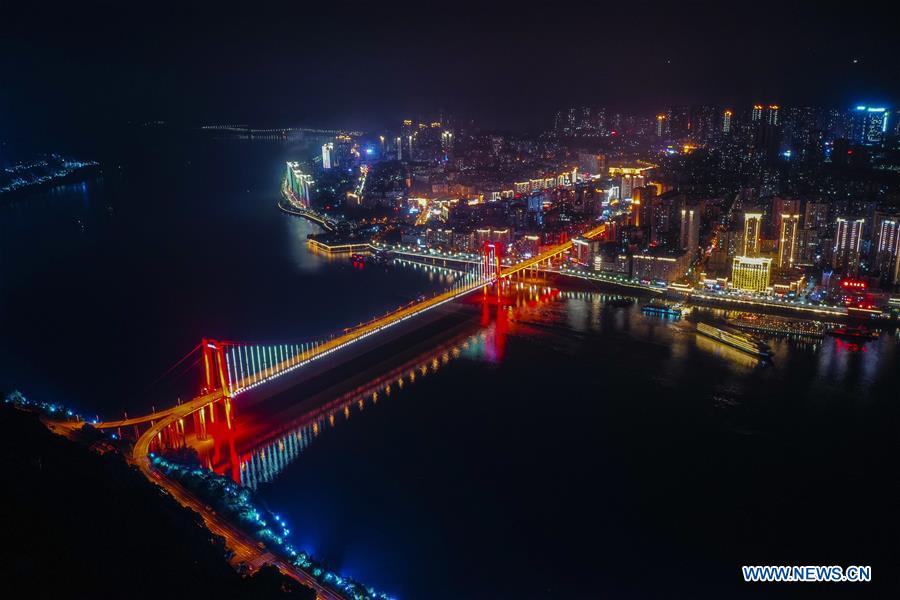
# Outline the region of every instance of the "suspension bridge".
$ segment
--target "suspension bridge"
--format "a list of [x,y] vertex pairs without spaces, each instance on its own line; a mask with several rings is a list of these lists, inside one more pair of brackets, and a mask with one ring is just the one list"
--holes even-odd
[[[549,249],[534,257],[505,266],[501,266],[501,248],[490,241],[484,244],[480,261],[471,263],[463,276],[451,289],[432,297],[417,300],[379,317],[346,329],[341,334],[328,339],[276,344],[266,344],[210,339],[204,339],[170,370],[197,354],[202,371],[200,393],[191,400],[141,416],[93,423],[97,429],[124,431],[133,430],[135,439],[130,459],[148,479],[164,486],[181,503],[199,513],[210,530],[226,538],[228,547],[245,562],[271,563],[316,591],[317,597],[323,600],[340,600],[341,596],[306,572],[295,568],[267,550],[260,549],[256,541],[235,528],[176,483],[151,469],[150,449],[175,448],[186,446],[188,428],[199,441],[206,439],[212,427],[233,428],[235,401],[241,394],[322,360],[366,339],[476,291],[495,287],[499,291],[503,280],[522,275],[529,269],[537,269],[568,252],[573,245],[570,241]],[[586,238],[600,236],[606,228],[602,225],[585,233]],[[82,425],[69,423],[69,429]]]
[[[501,248],[493,242],[486,242],[482,249],[481,261],[473,264],[454,287],[440,294],[412,302],[386,314],[344,330],[342,334],[327,339],[299,343],[265,344],[209,339],[205,339],[192,351],[201,353],[202,377],[201,393],[192,400],[136,417],[98,422],[94,426],[99,429],[119,429],[147,425],[148,429],[136,438],[134,460],[144,460],[152,443],[164,444],[184,437],[185,417],[194,416],[194,433],[203,438],[205,434],[205,425],[219,417],[230,423],[232,412],[231,401],[241,394],[338,352],[347,347],[466,295],[499,284],[503,280],[540,267],[567,253],[574,243],[570,240],[546,250],[538,255],[505,266],[501,266]],[[604,224],[584,233],[589,238],[600,236],[605,230]]]

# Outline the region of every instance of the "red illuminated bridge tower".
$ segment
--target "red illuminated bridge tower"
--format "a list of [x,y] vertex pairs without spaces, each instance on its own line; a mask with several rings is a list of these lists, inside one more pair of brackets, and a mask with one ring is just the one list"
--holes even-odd
[[[226,347],[230,344],[216,340],[204,338],[201,342],[202,387],[201,394],[208,394],[215,391],[220,390],[222,395],[221,402],[227,428],[232,429],[233,409],[232,401],[235,384],[232,380],[231,369],[226,354]],[[212,401],[206,407],[202,407],[194,413],[195,429],[200,440],[206,438],[208,425],[216,422],[216,402]]]
[[204,338],[201,343],[202,355],[203,379],[202,383],[203,389],[203,393],[208,393],[217,389],[221,389],[227,393],[229,389],[228,380],[226,374],[228,372],[226,364],[225,349],[225,344],[216,340]]

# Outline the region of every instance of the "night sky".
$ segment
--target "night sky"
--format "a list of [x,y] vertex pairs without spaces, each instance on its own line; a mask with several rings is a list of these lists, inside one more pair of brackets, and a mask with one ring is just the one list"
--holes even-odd
[[0,138],[153,119],[190,124],[230,121],[260,125],[392,126],[403,116],[429,116],[441,109],[478,120],[491,128],[536,128],[548,126],[557,108],[583,104],[602,105],[625,111],[654,111],[678,103],[710,103],[742,107],[755,101],[842,106],[874,102],[892,105],[900,96],[896,23],[885,3],[842,4],[833,13],[815,3],[615,3],[544,3],[528,10],[524,2],[491,8],[455,2],[422,2],[417,4],[302,2],[262,7],[256,1],[189,8],[154,3],[62,4],[0,1],[0,63],[5,83],[0,89]]

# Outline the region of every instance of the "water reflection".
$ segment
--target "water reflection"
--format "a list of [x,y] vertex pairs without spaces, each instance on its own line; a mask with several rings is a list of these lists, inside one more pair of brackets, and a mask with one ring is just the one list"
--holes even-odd
[[701,350],[721,358],[737,371],[741,373],[745,373],[760,366],[765,366],[764,362],[757,358],[718,341],[714,340],[702,335],[697,334],[695,337],[696,346]]

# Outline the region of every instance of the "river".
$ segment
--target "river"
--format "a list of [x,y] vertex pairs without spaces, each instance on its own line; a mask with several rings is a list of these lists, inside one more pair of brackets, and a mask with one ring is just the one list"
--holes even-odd
[[[742,564],[872,564],[874,577],[897,578],[896,453],[898,342],[893,334],[858,347],[827,338],[813,345],[771,338],[775,356],[768,366],[693,333],[691,324],[644,316],[637,306],[612,306],[608,291],[542,287],[514,290],[501,299],[472,298],[448,331],[433,331],[389,360],[374,364],[334,388],[335,405],[312,419],[303,416],[328,397],[310,400],[301,386],[238,412],[239,455],[250,460],[244,480],[290,522],[295,546],[310,551],[340,571],[402,599],[500,598],[731,597],[755,593],[739,579]],[[18,387],[33,397],[63,402],[104,418],[172,401],[153,386],[156,378],[205,336],[248,341],[324,336],[447,285],[443,273],[400,266],[359,266],[310,253],[303,240],[316,227],[275,209],[281,167],[299,151],[270,143],[170,144],[134,152],[121,165],[105,163],[102,180],[52,190],[0,210],[0,388]],[[264,451],[279,464],[258,467]]]

